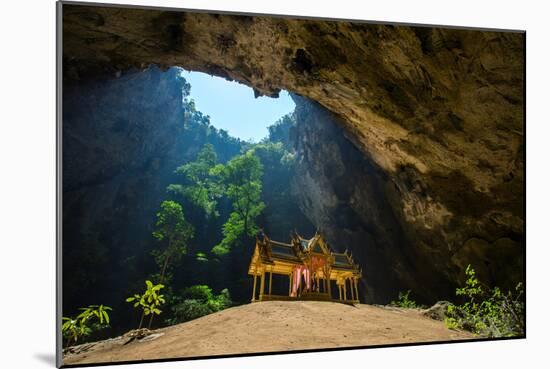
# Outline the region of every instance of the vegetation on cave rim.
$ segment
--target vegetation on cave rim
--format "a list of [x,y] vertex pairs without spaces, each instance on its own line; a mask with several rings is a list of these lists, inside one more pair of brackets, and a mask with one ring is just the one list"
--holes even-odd
[[525,315],[524,292],[523,283],[518,283],[513,291],[504,292],[498,287],[491,288],[479,281],[473,268],[469,264],[464,272],[467,278],[465,286],[456,289],[456,294],[459,299],[463,300],[463,304],[450,304],[447,308],[445,323],[450,329],[461,329],[470,331],[481,336],[490,337],[502,337],[525,336]]
[[[525,336],[525,316],[524,291],[522,283],[518,283],[513,291],[504,292],[498,287],[491,288],[479,281],[473,268],[469,264],[465,271],[466,280],[464,286],[456,289],[457,300],[462,303],[447,303],[445,313],[444,323],[450,329],[459,329],[469,331],[479,336],[492,338],[499,337]],[[389,305],[401,308],[416,309],[424,309],[427,307],[416,303],[410,296],[411,290],[404,292],[399,292],[398,299],[393,301]]]

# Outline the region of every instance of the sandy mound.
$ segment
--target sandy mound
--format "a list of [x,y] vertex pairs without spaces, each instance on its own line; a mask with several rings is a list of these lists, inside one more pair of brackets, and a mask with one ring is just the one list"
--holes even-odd
[[157,330],[144,339],[127,343],[128,338],[120,337],[92,344],[82,345],[78,354],[67,354],[64,358],[64,364],[76,364],[170,358],[178,358],[233,354],[360,346],[468,339],[473,337],[470,333],[448,330],[442,322],[436,321],[423,316],[417,310],[391,309],[367,305],[350,306],[338,303],[307,301],[284,302],[280,301],[269,301],[235,307],[185,323]]

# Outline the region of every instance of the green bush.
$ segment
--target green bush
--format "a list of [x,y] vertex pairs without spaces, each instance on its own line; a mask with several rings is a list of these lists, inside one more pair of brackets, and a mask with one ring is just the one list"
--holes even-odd
[[217,296],[212,292],[211,288],[205,285],[197,285],[186,288],[183,292],[181,297],[177,298],[172,308],[173,317],[166,320],[166,323],[171,325],[180,323],[195,319],[224,309],[231,306],[232,302],[228,290],[224,288]]
[[390,302],[390,305],[393,306],[402,308],[406,308],[415,309],[424,308],[424,306],[422,305],[417,304],[414,300],[410,299],[409,296],[411,291],[409,290],[405,292],[399,292],[398,297],[398,299]]
[[523,287],[522,283],[518,283],[514,292],[510,291],[503,293],[497,286],[491,289],[480,282],[477,278],[474,270],[469,264],[465,271],[467,279],[465,287],[457,288],[456,295],[463,298],[465,302],[461,305],[448,305],[445,322],[446,326],[451,329],[462,329],[470,331],[478,335],[488,337],[507,337],[524,335],[524,316]]
[[78,342],[83,340],[99,330],[109,327],[110,319],[108,311],[113,310],[109,307],[104,305],[91,305],[85,308],[79,308],[82,312],[74,318],[66,317],[62,317],[62,336],[66,339],[65,346],[67,347]]

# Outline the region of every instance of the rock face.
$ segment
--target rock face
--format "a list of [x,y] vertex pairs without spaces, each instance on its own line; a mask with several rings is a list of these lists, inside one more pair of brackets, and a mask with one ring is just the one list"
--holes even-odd
[[293,185],[294,190],[301,199],[300,205],[312,222],[323,231],[331,246],[342,253],[346,247],[363,269],[362,294],[369,301],[389,301],[397,295],[398,291],[407,288],[419,290],[421,285],[431,285],[434,297],[446,293],[450,284],[448,280],[434,280],[435,269],[414,251],[414,243],[406,237],[398,214],[392,206],[390,199],[396,192],[392,179],[365,157],[345,136],[340,120],[317,104],[299,96],[293,96],[297,106],[295,111],[297,123],[295,138],[296,155],[298,159]]
[[[144,73],[128,73],[115,80],[64,85],[63,114],[63,269],[64,314],[68,315],[78,307],[87,305],[92,296],[115,305],[129,287],[127,281],[135,282],[136,269],[143,267],[142,253],[151,243],[152,217],[164,196],[166,187],[178,162],[178,153],[185,157],[185,150],[178,146],[177,138],[182,136],[183,127],[182,90],[174,81],[174,72],[162,73],[158,68]],[[102,267],[110,273],[98,273],[95,268]]]
[[[259,94],[274,96],[283,88],[316,102],[309,114],[332,117],[316,122],[319,132],[302,124],[302,135],[299,139],[308,176],[300,180],[316,192],[304,197],[303,205],[315,209],[314,221],[337,228],[339,216],[344,219],[345,236],[355,254],[369,258],[372,300],[383,302],[394,289],[412,286],[426,299],[434,300],[451,294],[466,265],[471,262],[483,281],[507,287],[522,279],[524,247],[524,33],[488,32],[437,28],[398,26],[228,15],[170,12],[155,10],[63,5],[63,63],[65,80],[93,80],[108,77],[133,67],[144,68],[151,63],[166,67],[173,66],[210,73],[247,84]],[[345,143],[337,136],[326,136],[329,119],[347,139]],[[360,151],[362,159],[349,160],[349,149]],[[318,141],[317,152],[307,147],[307,141]]]
[[447,313],[448,307],[451,303],[447,301],[439,301],[431,307],[422,311],[422,315],[430,318],[435,320],[444,321]]
[[[441,208],[422,209],[422,201],[428,201],[435,207],[440,205],[431,200],[428,185],[406,168],[396,174],[385,172],[357,148],[348,137],[342,120],[319,105],[295,94],[297,127],[294,137],[298,161],[293,186],[300,198],[303,211],[318,228],[324,231],[331,245],[340,251],[347,248],[363,268],[362,293],[369,302],[388,302],[396,297],[399,291],[411,289],[415,299],[430,303],[442,297],[451,298],[467,264],[472,264],[482,280],[489,284],[503,285],[510,288],[521,279],[522,259],[521,237],[490,221],[482,223],[481,219],[461,213],[444,214],[451,220],[443,226],[433,224],[433,218]],[[468,202],[468,194],[462,193],[458,179],[449,179],[448,193]],[[409,222],[407,211],[414,211],[424,217],[414,222]],[[489,204],[463,203],[463,210],[475,205],[482,212]],[[487,239],[497,239],[491,244],[476,236],[483,230]],[[403,208],[404,200],[410,201],[411,208]],[[458,244],[451,244],[449,240],[456,240]]]

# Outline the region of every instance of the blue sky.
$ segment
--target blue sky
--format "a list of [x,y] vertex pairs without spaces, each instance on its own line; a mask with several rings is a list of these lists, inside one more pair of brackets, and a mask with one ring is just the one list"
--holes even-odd
[[213,77],[205,73],[182,71],[182,75],[191,85],[191,92],[190,96],[195,102],[196,108],[204,114],[210,116],[211,123],[217,128],[226,129],[230,135],[246,140],[252,139],[257,142],[268,135],[267,127],[284,115],[294,110],[295,104],[286,91],[281,92],[279,98],[271,98],[263,96],[255,99],[253,90],[247,86],[234,82],[230,82],[222,78]]

